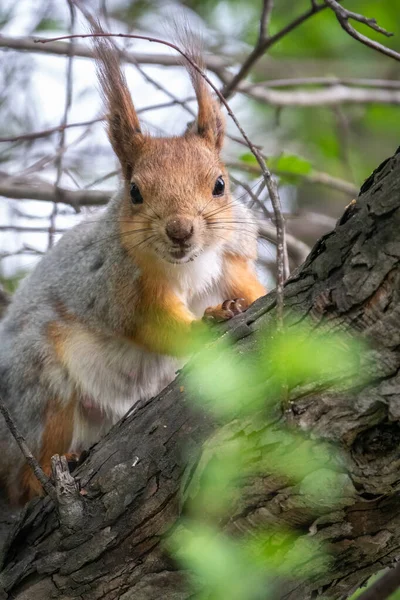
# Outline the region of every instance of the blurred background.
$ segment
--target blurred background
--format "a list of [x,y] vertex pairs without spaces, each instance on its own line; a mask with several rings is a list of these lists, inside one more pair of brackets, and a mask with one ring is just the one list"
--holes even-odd
[[[260,146],[278,182],[289,234],[289,254],[292,268],[301,263],[317,238],[329,231],[370,173],[399,146],[400,63],[352,39],[340,26],[333,11],[322,2],[275,0],[267,31],[271,42],[267,52],[252,63],[252,68],[229,99],[234,112],[252,141]],[[37,44],[32,40],[88,31],[82,12],[64,0],[2,0],[0,7],[0,282],[10,291],[66,229],[100,209],[119,185],[118,165],[106,138],[89,39]],[[85,0],[84,8],[99,16],[106,31],[147,34],[173,40],[171,22],[184,18],[203,37],[209,76],[221,90],[227,86],[258,42],[262,0]],[[180,134],[193,119],[195,106],[190,81],[175,52],[165,47],[142,40],[117,40],[132,96],[146,129],[156,135]],[[229,166],[236,198],[251,205],[261,222],[259,267],[269,288],[275,281],[274,222],[270,217],[271,207],[254,159],[228,117],[228,134],[223,155]],[[385,37],[362,24],[352,22],[358,31],[400,52],[400,0],[348,0],[342,3],[347,9],[374,18],[394,36]]]

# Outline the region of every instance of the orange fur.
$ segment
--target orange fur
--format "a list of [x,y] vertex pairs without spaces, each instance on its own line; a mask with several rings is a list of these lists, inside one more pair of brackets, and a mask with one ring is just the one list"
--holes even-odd
[[[50,477],[51,469],[51,457],[56,454],[62,455],[67,453],[71,443],[73,430],[73,419],[76,401],[75,396],[67,404],[54,400],[48,403],[46,411],[45,424],[41,442],[41,446],[38,458],[39,463],[45,473]],[[34,497],[43,493],[42,487],[28,464],[23,466],[20,476],[21,483],[19,489],[21,495],[17,502],[23,504]]]
[[[65,455],[68,451],[72,440],[74,413],[76,402],[75,395],[68,403],[54,399],[48,402],[45,412],[44,421],[45,423],[37,458],[44,472],[49,476],[51,472],[51,457],[56,454]],[[20,474],[19,498],[12,497],[13,503],[25,503],[32,498],[43,493],[42,487],[29,465],[25,464]],[[68,327],[59,322],[51,322],[48,327],[48,339],[53,346],[57,357],[62,360],[65,345],[68,333]],[[72,319],[70,315],[66,314],[64,307],[59,307],[65,318]]]
[[191,340],[190,331],[195,318],[182,302],[170,288],[164,274],[158,272],[153,264],[153,269],[149,267],[145,269],[139,283],[140,293],[138,302],[135,311],[135,321],[132,336],[134,341],[152,352],[181,356],[188,354]]
[[258,280],[254,269],[250,267],[248,259],[244,257],[229,253],[224,254],[224,270],[225,276],[227,297],[234,298],[244,298],[250,304],[259,298],[265,295],[266,291],[264,287]]

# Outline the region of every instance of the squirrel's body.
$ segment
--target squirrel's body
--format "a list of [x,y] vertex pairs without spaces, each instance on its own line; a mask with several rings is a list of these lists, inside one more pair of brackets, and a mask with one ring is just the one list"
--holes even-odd
[[[140,133],[136,115],[115,59],[106,45],[98,48],[103,64],[100,78],[110,107],[109,136],[123,168],[124,186],[101,216],[72,228],[41,261],[17,292],[0,326],[0,393],[29,447],[48,473],[52,454],[78,453],[93,444],[139,400],[154,396],[169,383],[191,349],[194,323],[200,323],[206,308],[211,316],[229,318],[240,303],[231,303],[231,310],[221,303],[228,298],[243,298],[247,305],[265,292],[255,276],[257,228],[248,209],[231,199],[223,178],[225,171],[219,157],[222,135],[217,109],[200,81],[195,82],[199,105],[199,132],[168,139],[150,138]],[[40,491],[40,486],[0,417],[0,477],[13,501],[23,501]],[[103,80],[106,74],[114,85],[109,90]]]

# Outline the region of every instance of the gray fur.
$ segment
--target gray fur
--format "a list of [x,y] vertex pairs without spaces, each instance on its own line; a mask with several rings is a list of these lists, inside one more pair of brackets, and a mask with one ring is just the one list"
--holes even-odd
[[[81,224],[68,231],[54,248],[46,254],[34,270],[22,283],[0,324],[0,390],[1,396],[33,453],[38,453],[43,430],[44,412],[48,403],[54,398],[67,402],[78,383],[74,376],[59,364],[47,335],[49,323],[60,319],[59,306],[64,307],[90,330],[96,331],[95,351],[85,354],[86,368],[91,370],[95,387],[97,381],[107,398],[102,403],[112,405],[115,395],[123,398],[114,414],[110,413],[101,427],[90,432],[84,423],[79,434],[89,445],[95,441],[140,397],[149,397],[155,394],[173,379],[180,361],[141,350],[132,353],[132,344],[118,340],[119,333],[123,331],[126,318],[131,316],[129,307],[115,302],[115,290],[122,284],[130,287],[135,294],[135,282],[140,274],[132,259],[120,244],[117,215],[122,198],[121,193],[111,201],[105,213],[96,219]],[[13,485],[24,461],[2,418],[0,418],[0,478]],[[237,218],[241,219],[243,233],[235,235],[225,248],[248,257],[255,255],[256,231],[249,211],[237,203],[234,210]],[[205,307],[224,299],[223,287],[215,261],[211,256],[210,263],[215,272],[199,291],[193,302],[193,311],[202,316]],[[112,359],[103,349],[112,350]],[[182,266],[171,267],[178,273]],[[129,371],[132,367],[134,374],[131,379]],[[125,400],[129,388],[129,400]]]

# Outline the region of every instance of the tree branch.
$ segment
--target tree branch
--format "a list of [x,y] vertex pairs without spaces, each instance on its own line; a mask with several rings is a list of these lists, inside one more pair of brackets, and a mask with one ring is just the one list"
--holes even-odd
[[[230,513],[220,525],[224,534],[255,536],[261,531],[296,529],[296,542],[284,541],[279,548],[281,562],[290,561],[310,540],[330,551],[323,564],[298,564],[295,571],[279,582],[280,597],[285,600],[330,599],[344,597],[379,568],[392,564],[400,552],[399,482],[399,423],[400,255],[398,237],[400,218],[400,154],[379,167],[364,185],[360,197],[345,212],[335,229],[318,242],[305,263],[285,285],[285,306],[301,321],[309,317],[317,330],[352,331],[370,347],[365,360],[360,363],[360,371],[369,373],[364,382],[344,381],[339,390],[300,387],[292,389],[293,415],[291,431],[302,431],[298,443],[281,443],[279,410],[274,408],[272,421],[266,418],[264,405],[252,419],[240,416],[215,433],[216,423],[198,407],[192,409],[186,389],[185,371],[157,398],[140,402],[92,451],[76,473],[89,507],[78,531],[62,532],[57,514],[39,502],[28,507],[15,536],[6,557],[0,584],[14,600],[63,600],[74,597],[115,600],[119,598],[189,598],[194,591],[188,588],[187,572],[171,562],[160,542],[176,529],[181,515],[187,515],[200,490],[205,468],[219,459],[221,434],[228,440],[244,437],[258,441],[257,452],[251,456],[252,473],[247,473],[240,496],[231,499]],[[224,328],[223,342],[230,336],[239,356],[257,361],[260,355],[255,332],[266,331],[276,323],[276,297],[273,291]],[[323,468],[316,472],[312,466],[296,479],[266,467],[265,457],[272,453],[287,464],[297,459],[304,436],[326,440]],[[341,486],[338,503],[322,502],[331,481],[338,482],[339,475]],[[269,381],[256,380],[244,392],[269,395]],[[312,485],[316,493],[312,502],[306,491]],[[339,452],[331,462],[332,446]]]
[[260,37],[256,45],[245,61],[244,61],[236,75],[222,88],[222,93],[225,98],[229,98],[237,89],[239,84],[248,74],[255,64],[261,57],[268,50],[285,36],[311,17],[327,7],[325,4],[318,5],[314,4],[311,8],[295,19],[274,35],[265,39]]
[[[358,191],[357,187],[350,182],[332,176],[326,173],[313,170],[311,173],[298,175],[299,179],[312,184],[320,184],[344,193],[352,198],[357,195]],[[245,163],[246,162],[227,162],[228,167],[253,174],[260,177],[260,171],[257,166]],[[279,176],[289,176],[293,173],[277,169],[272,171]]]
[[[280,80],[256,84],[239,81],[235,86],[235,90],[246,94],[261,102],[274,106],[309,106],[328,105],[346,103],[377,103],[398,105],[400,102],[398,94],[390,91],[399,89],[400,85],[397,81],[377,80],[359,80],[328,78],[307,78],[299,80],[298,85],[322,83],[331,86],[329,90],[315,90],[307,92],[303,90],[293,91],[277,91],[268,88],[289,85],[297,85],[295,80]],[[181,62],[178,57],[165,55],[137,53],[137,64],[152,64],[164,66],[181,66]],[[37,45],[30,38],[12,38],[0,35],[0,47],[9,47],[16,50],[41,51],[42,47]],[[68,44],[61,42],[53,42],[43,46],[44,50],[50,47],[49,52],[68,57]],[[92,51],[89,47],[77,44],[74,51],[74,56],[84,56],[88,58],[94,58]],[[219,75],[222,67],[213,57],[206,57],[207,68]],[[139,112],[172,106],[172,102],[139,109]],[[135,64],[135,54],[126,51],[123,58],[130,64]],[[358,85],[369,87],[383,87],[375,91],[365,90],[361,88],[353,90],[348,88]],[[0,141],[13,141],[23,136],[0,138]],[[23,139],[34,139],[35,134],[26,134]],[[96,122],[96,120],[83,123],[81,125],[89,125]],[[225,85],[229,85],[234,80],[230,78]],[[71,124],[72,128],[80,124]],[[53,128],[47,131],[53,133]],[[54,128],[54,132],[60,130]],[[185,98],[185,102],[190,100]]]
[[268,30],[274,3],[274,0],[263,0],[263,4],[260,22],[259,39],[258,43],[262,43],[267,39],[268,35]]
[[375,19],[367,18],[361,15],[348,10],[343,7],[335,0],[325,0],[326,5],[330,7],[335,14],[338,21],[342,28],[352,37],[363,44],[377,51],[398,61],[400,61],[400,54],[397,52],[375,41],[360,33],[349,24],[349,19],[355,20],[366,25],[372,29],[388,37],[392,36],[394,34],[388,32],[377,24]]
[[313,90],[295,90],[285,91],[277,90],[257,84],[248,84],[244,83],[239,87],[239,91],[246,94],[254,99],[273,106],[281,107],[290,106],[303,106],[307,107],[318,106],[329,106],[343,104],[347,103],[352,104],[368,104],[372,103],[391,104],[396,105],[400,104],[400,90],[396,89],[370,89],[350,87],[338,84],[332,85],[325,89]]
[[[73,88],[73,73],[74,47],[75,41],[71,39],[69,46],[69,53],[66,72],[65,98],[64,111],[60,125],[58,151],[54,163],[56,170],[56,179],[54,184],[55,194],[55,199],[50,217],[48,236],[48,249],[52,247],[54,242],[54,237],[56,225],[56,220],[58,209],[58,203],[62,195],[58,191],[63,173],[63,161],[66,148],[65,145],[65,132],[68,120],[68,115],[71,107]],[[67,0],[70,16],[70,33],[72,34],[74,30],[75,20],[75,7],[72,0]]]
[[[53,54],[61,56],[68,56],[69,48],[69,44],[65,42],[50,42],[43,38],[17,38],[9,36],[0,35],[0,47],[16,50],[36,53]],[[151,65],[161,65],[167,67],[174,67],[183,65],[179,56],[165,54],[133,52],[125,51],[124,56],[125,61],[134,65],[137,63]],[[227,58],[211,55],[206,55],[204,60],[207,68],[215,73],[232,65],[235,60]],[[91,47],[83,44],[76,43],[74,49],[74,57],[80,57],[94,59],[95,55]],[[43,46],[35,41],[46,42]]]
[[[53,185],[38,178],[33,183],[30,179],[30,183],[16,179],[15,180],[8,177],[4,178],[0,177],[0,196],[16,199],[21,199],[40,200],[50,202],[54,202],[55,198],[55,191]],[[81,206],[101,206],[107,203],[114,193],[113,191],[87,190],[70,190],[63,188],[59,188],[60,202],[72,206],[78,213]]]

